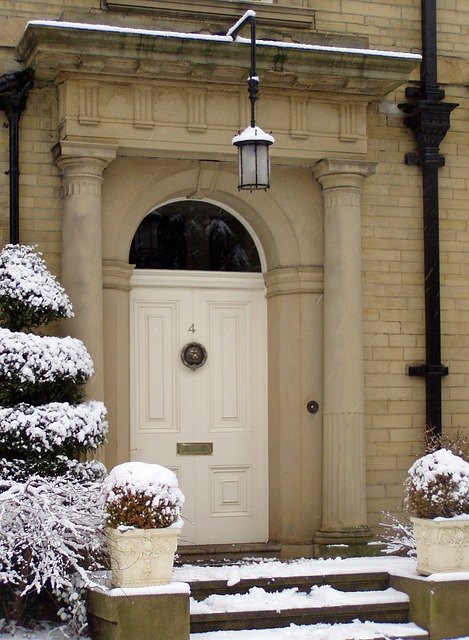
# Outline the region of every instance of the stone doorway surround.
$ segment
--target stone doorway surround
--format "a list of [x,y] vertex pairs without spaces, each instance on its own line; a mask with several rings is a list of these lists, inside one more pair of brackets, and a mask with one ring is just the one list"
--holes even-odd
[[[52,93],[57,101],[57,136],[52,157],[61,175],[63,194],[62,249],[62,281],[75,307],[75,318],[61,327],[84,341],[94,359],[96,374],[88,393],[107,402],[111,427],[105,458],[108,466],[129,459],[129,295],[132,266],[128,264],[129,244],[140,221],[153,207],[176,198],[209,198],[235,210],[253,227],[265,251],[268,316],[269,398],[270,541],[282,543],[286,555],[313,554],[314,534],[320,543],[367,539],[364,475],[364,401],[360,282],[360,196],[375,168],[367,160],[366,110],[369,103],[405,83],[420,57],[354,48],[327,48],[268,43],[259,50],[258,71],[264,85],[258,117],[264,128],[275,129],[276,144],[272,149],[272,188],[267,194],[238,194],[236,187],[236,157],[230,141],[237,128],[246,127],[248,107],[245,84],[246,49],[220,40],[181,38],[129,29],[81,29],[69,23],[31,22],[22,37],[17,51],[27,67],[35,70],[36,87]],[[313,416],[305,410],[308,401],[317,400],[321,410]]]

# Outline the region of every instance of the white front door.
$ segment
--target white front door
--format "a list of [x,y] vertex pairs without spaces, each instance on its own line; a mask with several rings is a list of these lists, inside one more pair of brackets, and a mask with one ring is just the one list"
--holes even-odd
[[[132,278],[131,308],[132,366],[131,456],[133,460],[162,464],[176,471],[186,499],[182,543],[194,544],[256,542],[266,541],[268,536],[267,510],[268,496],[267,473],[266,340],[265,292],[262,274],[160,271],[138,270]],[[181,352],[190,343],[201,345],[206,352],[206,362],[193,369],[182,361]]]

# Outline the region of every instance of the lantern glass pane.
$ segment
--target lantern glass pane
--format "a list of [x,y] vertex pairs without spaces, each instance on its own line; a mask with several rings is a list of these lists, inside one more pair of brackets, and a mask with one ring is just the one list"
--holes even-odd
[[257,144],[257,160],[256,164],[257,170],[256,184],[262,187],[267,188],[269,185],[269,155],[268,146],[264,144]]
[[269,159],[268,146],[262,142],[255,141],[239,145],[239,189],[265,189],[269,188]]

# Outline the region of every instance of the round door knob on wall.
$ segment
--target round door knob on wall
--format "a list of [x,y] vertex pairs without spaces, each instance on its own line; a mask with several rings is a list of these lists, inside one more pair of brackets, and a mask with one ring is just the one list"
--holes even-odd
[[181,358],[184,365],[193,370],[195,370],[203,366],[207,359],[207,352],[205,348],[202,344],[196,342],[192,342],[185,345],[182,349],[181,354]]
[[319,409],[319,405],[316,401],[312,400],[307,403],[307,411],[312,414],[313,414],[317,413]]

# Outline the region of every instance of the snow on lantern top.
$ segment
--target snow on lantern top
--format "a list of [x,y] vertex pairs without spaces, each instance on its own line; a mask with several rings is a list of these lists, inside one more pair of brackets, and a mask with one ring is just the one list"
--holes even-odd
[[36,327],[42,324],[47,324],[59,318],[73,317],[72,305],[65,291],[49,271],[40,253],[34,253],[34,247],[26,245],[16,245],[8,244],[0,254],[0,320],[2,325],[12,330],[17,331],[26,328]]

